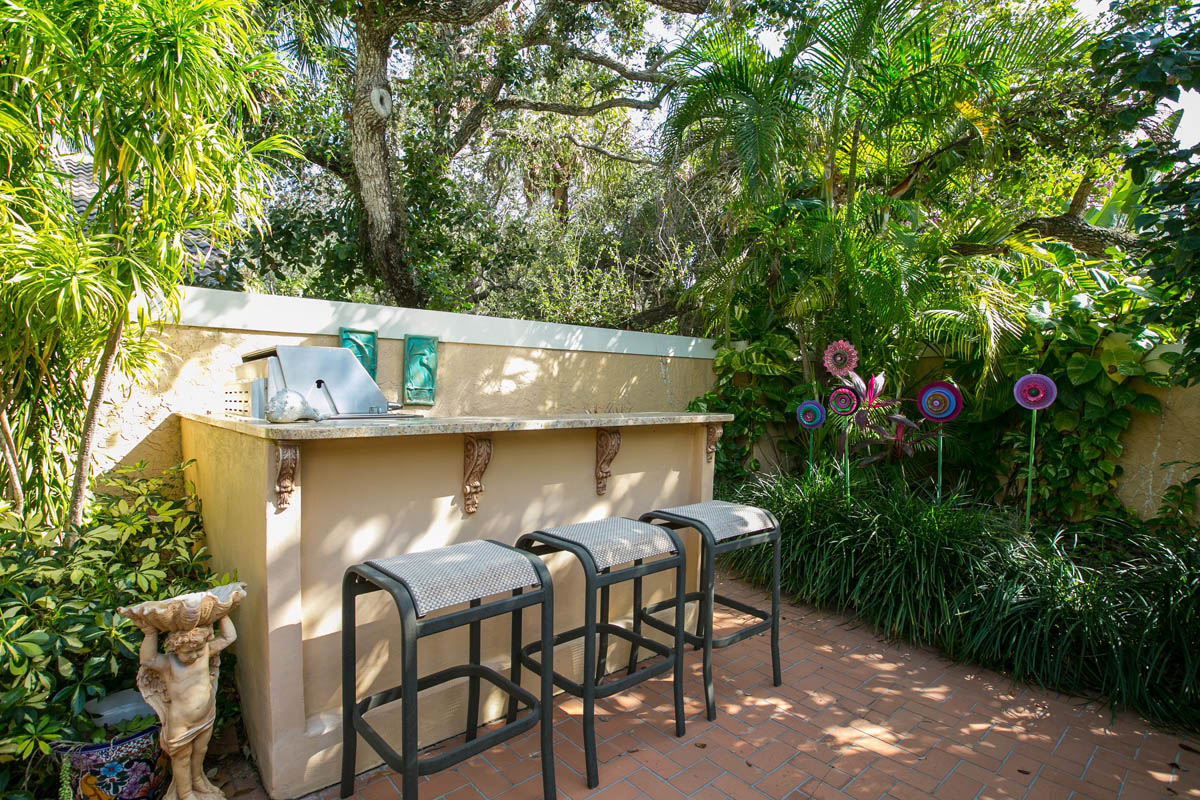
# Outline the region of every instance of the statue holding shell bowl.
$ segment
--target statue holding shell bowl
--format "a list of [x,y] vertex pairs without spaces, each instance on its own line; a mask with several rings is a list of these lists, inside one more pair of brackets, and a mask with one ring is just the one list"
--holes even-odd
[[[171,760],[173,779],[164,800],[224,800],[224,794],[206,778],[203,764],[215,720],[219,653],[236,640],[236,632],[228,615],[245,597],[244,583],[232,583],[201,592],[190,593],[159,601],[148,601],[132,607],[119,607],[118,612],[132,620],[145,635],[139,653],[140,665],[136,680],[139,691],[161,721],[160,745]],[[159,634],[165,634],[166,654],[159,650]]]

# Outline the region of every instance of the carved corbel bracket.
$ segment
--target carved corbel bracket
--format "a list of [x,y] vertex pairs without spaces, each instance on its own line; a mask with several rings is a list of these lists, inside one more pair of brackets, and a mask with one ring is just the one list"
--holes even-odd
[[621,446],[621,435],[619,429],[599,428],[596,431],[596,464],[595,468],[596,486],[597,495],[604,495],[607,491],[607,483],[612,474],[610,466]]
[[464,468],[463,487],[464,509],[465,513],[476,513],[479,501],[478,495],[484,490],[482,482],[482,477],[490,462],[492,454],[492,440],[487,437],[467,434],[464,438]]
[[710,463],[714,461],[717,443],[723,434],[723,425],[719,423],[709,423],[707,426],[705,456],[706,454],[706,462]]
[[281,441],[276,443],[276,454],[277,476],[275,488],[277,509],[281,511],[287,509],[290,505],[292,496],[295,490],[295,475],[298,467],[300,454],[300,446],[298,442],[286,441]]

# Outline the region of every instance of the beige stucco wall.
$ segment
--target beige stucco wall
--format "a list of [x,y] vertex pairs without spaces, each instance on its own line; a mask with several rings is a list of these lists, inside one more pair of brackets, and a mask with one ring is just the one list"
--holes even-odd
[[1200,462],[1200,387],[1160,389],[1142,384],[1138,390],[1157,395],[1162,405],[1162,415],[1155,415],[1134,411],[1131,425],[1122,438],[1125,448],[1120,463],[1124,471],[1118,486],[1118,496],[1125,505],[1143,517],[1153,515],[1160,504],[1164,491],[1169,485],[1179,482],[1184,475],[1185,465],[1176,464],[1166,467],[1161,466],[1172,461]]
[[[408,411],[435,416],[488,415],[508,416],[629,411],[678,411],[711,387],[714,379],[710,359],[439,342],[436,404],[431,407],[410,407]],[[146,460],[154,471],[181,463],[179,412],[221,413],[224,384],[234,381],[234,371],[243,354],[278,344],[338,345],[337,337],[166,325],[157,338],[164,348],[151,375],[139,382],[126,379],[113,395],[101,418],[97,466],[100,472],[117,465]],[[403,339],[379,339],[379,383],[388,399],[399,399],[402,381]]]
[[[595,429],[496,432],[478,510],[468,515],[462,508],[463,436],[435,435],[302,442],[292,503],[282,510],[274,502],[275,445],[262,439],[184,418],[181,423],[183,456],[197,460],[190,472],[202,501],[214,570],[235,571],[248,585],[248,597],[233,619],[239,630],[237,672],[244,719],[266,788],[273,798],[293,798],[336,782],[341,748],[340,680],[341,579],[348,564],[485,537],[513,543],[524,531],[610,516],[636,516],[648,510],[711,499],[712,463],[706,460],[704,424],[653,425],[621,428],[622,440],[605,496],[595,494]],[[382,592],[358,601],[359,698],[399,683],[397,651],[398,616]],[[420,735],[423,746],[462,732],[465,724],[465,686],[453,683],[421,693]],[[559,556],[548,560],[555,584],[555,630],[563,631],[581,623],[582,574],[572,558]],[[418,651],[422,674],[461,660],[466,650],[465,628],[420,640]],[[504,672],[508,667],[509,618],[503,616],[484,625],[484,662]],[[578,679],[582,649],[567,644],[555,651],[557,669]],[[372,712],[372,723],[393,742],[398,742],[395,707]],[[631,600],[627,585],[613,588],[613,620],[629,617]],[[647,602],[665,596],[672,578],[656,575],[647,580]],[[481,720],[502,714],[501,698],[485,691]],[[379,763],[369,747],[359,746],[359,771]],[[536,639],[537,613],[525,613],[526,642]],[[628,649],[614,639],[610,666],[622,664]],[[684,537],[691,557],[697,554],[692,535]],[[525,673],[525,686],[536,691],[535,677]],[[698,681],[688,680],[688,693],[701,691]],[[663,715],[663,731],[672,731],[670,714]],[[694,587],[696,559],[691,558],[690,581]]]

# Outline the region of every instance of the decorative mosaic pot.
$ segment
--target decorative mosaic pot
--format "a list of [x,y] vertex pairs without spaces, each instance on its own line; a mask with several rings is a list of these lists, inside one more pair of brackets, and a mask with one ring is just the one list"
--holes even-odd
[[105,743],[76,747],[65,743],[54,746],[59,755],[69,760],[72,792],[75,800],[161,800],[169,784],[169,760],[158,744],[159,725],[153,725],[143,731]]

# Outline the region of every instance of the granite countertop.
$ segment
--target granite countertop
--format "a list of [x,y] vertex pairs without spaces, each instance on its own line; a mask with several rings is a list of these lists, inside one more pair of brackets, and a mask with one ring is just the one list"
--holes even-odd
[[680,412],[632,412],[597,414],[568,414],[549,417],[414,417],[390,419],[357,419],[275,424],[258,419],[189,413],[181,413],[181,417],[263,439],[296,441],[305,440],[499,432],[689,424],[724,423],[733,420],[733,415]]

